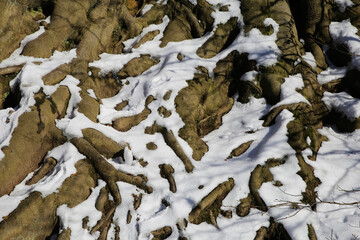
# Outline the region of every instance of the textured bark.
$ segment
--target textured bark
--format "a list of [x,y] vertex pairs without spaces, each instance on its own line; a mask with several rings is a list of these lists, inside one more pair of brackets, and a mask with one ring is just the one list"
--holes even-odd
[[[161,141],[171,148],[176,158],[172,164],[156,164],[157,174],[168,181],[170,194],[178,195],[176,161],[179,160],[185,174],[193,174],[197,169],[198,163],[210,149],[203,138],[221,126],[223,117],[231,110],[235,102],[248,103],[252,97],[265,99],[267,104],[274,105],[280,101],[281,87],[287,77],[298,74],[302,76],[304,87],[298,91],[310,104],[303,102],[280,105],[262,113],[263,127],[271,127],[282,112],[286,110],[293,114],[294,119],[287,124],[289,145],[294,151],[300,169],[297,173],[306,184],[301,201],[316,212],[317,188],[321,182],[316,176],[313,168],[305,159],[302,152],[308,148],[313,152],[307,159],[315,161],[322,142],[328,139],[318,131],[325,124],[335,124],[339,131],[350,132],[360,128],[360,118],[349,119],[334,110],[329,111],[322,99],[325,91],[334,92],[346,91],[355,98],[360,98],[359,69],[350,69],[345,77],[322,85],[318,81],[318,74],[332,64],[336,66],[348,66],[352,59],[349,48],[332,40],[329,31],[330,22],[348,19],[356,28],[360,28],[360,1],[354,0],[354,5],[341,12],[333,0],[241,0],[241,16],[232,17],[220,24],[214,24],[213,14],[228,10],[228,6],[212,5],[205,0],[198,0],[196,5],[187,0],[150,1],[132,0],[19,0],[7,1],[0,1],[0,62],[10,56],[19,46],[24,37],[43,27],[45,32],[26,44],[21,54],[28,57],[49,58],[57,51],[66,51],[76,48],[76,57],[68,63],[61,65],[41,78],[45,86],[58,86],[69,74],[79,80],[79,92],[81,99],[76,109],[95,124],[100,124],[98,118],[104,99],[113,97],[125,87],[155,68],[186,59],[179,49],[171,59],[161,62],[156,54],[139,54],[115,72],[100,75],[100,69],[88,65],[100,58],[100,54],[136,53],[146,44],[155,40],[162,49],[167,49],[175,42],[210,36],[194,53],[201,59],[212,60],[217,59],[212,70],[197,65],[193,79],[187,79],[187,86],[175,93],[170,90],[160,95],[151,95],[145,92],[141,111],[131,114],[132,106],[127,99],[120,99],[114,109],[126,113],[102,126],[123,134],[136,128],[154,113],[162,117],[164,121],[178,115],[184,124],[177,133],[152,120],[146,127],[144,134],[159,135]],[[31,192],[12,213],[0,222],[0,239],[44,239],[53,233],[60,239],[71,239],[71,229],[54,229],[58,221],[56,209],[63,204],[73,207],[86,200],[100,178],[107,183],[100,191],[95,204],[96,209],[102,212],[102,217],[92,229],[87,226],[89,218],[83,218],[83,228],[91,234],[100,231],[99,239],[108,239],[108,230],[115,227],[115,239],[119,239],[121,229],[115,224],[116,208],[123,202],[117,182],[132,184],[138,193],[134,194],[133,209],[128,209],[127,224],[133,224],[144,195],[152,193],[153,189],[146,176],[119,170],[109,159],[117,159],[119,164],[125,162],[130,166],[137,161],[144,169],[148,163],[143,159],[126,156],[125,152],[131,149],[129,144],[117,142],[110,136],[90,127],[81,130],[82,136],[68,136],[58,128],[57,122],[68,114],[70,120],[73,116],[66,111],[73,94],[68,87],[61,85],[49,95],[41,88],[34,95],[35,103],[19,117],[11,135],[10,142],[0,150],[5,155],[0,161],[0,197],[7,195],[33,171],[33,176],[26,181],[26,186],[35,185],[53,171],[60,159],[45,156],[51,149],[70,141],[86,159],[78,161],[76,165],[77,173],[67,178],[57,192],[44,197],[37,191]],[[279,26],[276,42],[280,52],[277,63],[271,66],[258,66],[256,60],[249,60],[249,54],[232,49],[220,58],[215,58],[230,46],[240,34],[245,35],[256,28],[264,35],[272,35],[274,28],[263,23],[266,18],[272,18]],[[186,220],[180,219],[178,225],[179,239],[185,239],[187,220],[193,224],[208,223],[217,227],[218,213],[231,218],[233,212],[221,210],[223,200],[236,184],[231,177],[211,191],[194,205]],[[250,214],[251,208],[267,213],[269,209],[259,192],[262,184],[275,181],[270,169],[284,164],[286,159],[275,159],[270,156],[264,164],[252,166],[248,184],[249,190],[248,195],[233,206],[238,216],[244,217]],[[9,115],[18,110],[24,94],[19,86],[10,87],[10,83],[27,64],[19,64],[0,68],[0,110],[8,110]],[[291,239],[284,226],[270,218],[269,227],[261,227],[257,230],[255,239]],[[226,160],[231,161],[246,154],[257,142],[251,138],[237,144]],[[147,233],[155,239],[166,239],[177,230],[171,226],[165,226]],[[169,22],[163,31],[152,30],[140,35],[146,27],[162,23],[165,16]],[[244,74],[254,69],[259,73],[254,81],[239,81]],[[303,58],[305,52],[312,52],[317,66],[312,68]],[[159,151],[158,144],[154,139],[144,146],[153,153]],[[309,239],[317,239],[313,225],[308,225]],[[153,4],[152,8],[143,15],[141,11],[147,3]],[[174,102],[174,109],[164,103],[170,99]],[[130,48],[124,41],[135,38]],[[183,142],[189,145],[190,155],[183,147]],[[51,20],[50,25],[43,21],[48,15]],[[162,198],[162,207],[171,204]],[[155,102],[160,100],[164,102],[153,108]],[[91,89],[95,96],[89,93]]]

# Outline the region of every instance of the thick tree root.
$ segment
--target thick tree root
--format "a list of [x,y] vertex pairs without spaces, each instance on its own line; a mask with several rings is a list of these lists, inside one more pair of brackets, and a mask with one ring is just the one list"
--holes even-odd
[[263,183],[274,181],[273,176],[270,171],[270,168],[284,164],[286,159],[272,159],[267,160],[264,166],[258,165],[255,168],[252,172],[249,180],[249,184],[250,192],[246,198],[240,200],[240,204],[236,207],[236,214],[241,217],[245,217],[250,213],[250,209],[254,207],[261,211],[267,212],[268,208],[263,200],[260,195],[258,191]]
[[140,57],[136,58],[134,58],[127,63],[117,74],[120,79],[124,79],[129,77],[133,77],[137,76],[141,74],[153,66],[159,63],[159,60],[151,57],[150,55],[141,55]]
[[172,173],[174,173],[174,170],[172,166],[168,164],[161,164],[160,166],[159,164],[160,172],[161,177],[162,177],[168,180],[170,187],[170,191],[174,193],[175,193],[177,189],[176,188],[176,183],[174,177],[173,178]]
[[270,218],[270,226],[268,227],[262,227],[258,230],[257,231],[254,240],[268,240],[277,239],[286,240],[290,240],[292,239],[284,227],[281,223],[275,222],[273,218]]
[[95,208],[100,211],[103,212],[106,204],[108,201],[108,192],[104,186],[100,191],[100,192],[95,204]]
[[65,229],[59,234],[58,239],[59,240],[70,240],[71,234],[71,230],[69,229]]
[[22,39],[27,35],[32,33],[39,28],[39,24],[37,21],[45,18],[44,14],[40,11],[29,11],[27,4],[32,4],[31,8],[36,8],[40,6],[39,1],[0,1],[0,17],[1,15],[0,24],[0,62],[10,56],[14,50],[18,48]]
[[159,229],[152,231],[151,233],[154,237],[153,236],[152,240],[162,240],[168,238],[172,233],[172,228],[170,226],[166,226],[164,227],[163,227]]
[[148,106],[154,99],[154,97],[153,96],[149,96],[146,100],[144,110],[138,114],[132,116],[119,118],[114,121],[113,120],[112,126],[117,130],[123,132],[125,132],[129,130],[133,127],[138,125],[141,122],[146,119],[151,112],[151,111],[148,107]]
[[219,24],[216,29],[214,35],[207,40],[196,52],[198,56],[199,56],[206,59],[211,58],[215,56],[224,48],[226,44],[230,45],[233,40],[232,38],[236,37],[240,31],[237,26],[237,18],[231,18],[229,21],[224,24]]
[[0,70],[0,75],[6,75],[15,73],[20,71],[24,65],[24,64],[21,65],[13,66],[2,68]]
[[[49,98],[44,93],[40,92],[35,95],[36,104],[31,108],[31,112],[26,112],[19,117],[18,125],[13,131],[9,146],[3,147],[2,150],[6,156],[0,162],[0,182],[2,186],[0,189],[0,196],[10,193],[14,187],[19,183],[31,172],[35,170],[48,151],[66,141],[60,130],[55,127],[55,118],[63,117],[70,94],[66,86],[62,86]],[[28,160],[24,161],[25,155]]]
[[88,129],[82,129],[82,132],[85,139],[92,145],[93,145],[96,150],[106,158],[110,158],[121,151],[124,150],[125,146],[122,146],[118,144],[118,143],[107,137],[102,133],[101,132],[91,128],[86,128]]
[[31,179],[29,179],[26,183],[26,185],[31,185],[36,183],[40,180],[49,172],[56,166],[57,162],[57,160],[53,158],[46,158],[43,165],[41,166],[39,170],[35,172]]
[[141,176],[136,176],[116,170],[111,164],[107,162],[95,148],[86,140],[82,138],[73,138],[71,141],[79,151],[81,153],[85,155],[92,163],[97,171],[107,184],[110,190],[110,192],[114,198],[116,205],[119,205],[121,202],[121,196],[118,188],[116,184],[117,181],[121,181],[129,183],[134,185],[148,193],[152,193],[152,188],[146,185],[146,179]]
[[[103,209],[103,214],[101,218],[93,228],[91,229],[90,234],[92,234],[97,231],[100,231],[101,234],[100,235],[101,237],[102,231],[103,233],[105,229],[106,234],[107,234],[108,227],[110,224],[116,208],[116,206],[114,202],[109,200],[106,204],[104,210]],[[106,237],[106,235],[104,236]]]
[[238,147],[233,150],[232,151],[228,157],[226,158],[229,159],[235,157],[237,157],[244,153],[245,152],[246,152],[253,142],[253,140],[246,142],[242,144]]
[[184,152],[179,144],[176,139],[172,131],[169,131],[165,128],[155,123],[150,127],[145,128],[145,133],[149,134],[153,134],[157,132],[162,134],[163,137],[166,143],[174,152],[181,160],[184,164],[185,166],[185,170],[188,172],[192,172],[194,168],[194,167],[190,160]]
[[227,195],[231,191],[235,184],[233,179],[229,177],[229,180],[224,182],[220,184],[206,196],[202,199],[194,209],[190,212],[189,217],[189,221],[194,224],[199,224],[205,221],[212,224],[216,227],[216,218],[220,212],[220,208],[222,201]]
[[202,139],[200,139],[212,131],[220,127],[222,123],[222,116],[228,112],[232,108],[234,100],[228,96],[230,84],[232,80],[237,78],[236,66],[239,62],[241,58],[237,52],[232,52],[226,57],[218,62],[214,70],[214,79],[210,79],[207,69],[202,67],[198,67],[199,73],[195,73],[193,81],[188,81],[188,87],[182,89],[175,98],[176,108],[177,113],[181,116],[185,126],[179,130],[179,136],[185,140],[193,150],[192,156],[194,160],[201,160],[202,156],[208,151],[208,147]]
[[297,174],[300,175],[306,184],[306,188],[305,192],[302,193],[303,197],[302,202],[310,205],[312,210],[316,211],[316,207],[317,193],[315,190],[320,183],[321,185],[321,181],[314,174],[314,168],[310,165],[306,163],[302,155],[301,154],[297,154],[298,162],[299,160],[299,165],[301,169]]
[[15,239],[21,236],[25,239],[44,239],[49,236],[57,222],[56,209],[63,204],[67,204],[70,208],[74,207],[85,200],[91,194],[91,188],[95,187],[97,181],[97,177],[92,166],[88,161],[80,160],[75,165],[78,174],[73,175],[66,179],[56,193],[53,193],[44,198],[42,196],[40,192],[33,192],[24,200],[18,206],[4,221],[0,222],[0,239]]

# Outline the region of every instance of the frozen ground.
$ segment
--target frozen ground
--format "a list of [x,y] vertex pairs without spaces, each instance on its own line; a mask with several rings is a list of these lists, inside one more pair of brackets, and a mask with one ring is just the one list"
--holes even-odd
[[[9,144],[12,132],[16,126],[18,117],[34,104],[33,94],[42,87],[45,93],[50,94],[60,85],[67,85],[72,94],[65,118],[57,120],[57,126],[69,138],[82,136],[81,129],[92,127],[119,143],[127,142],[131,148],[123,160],[108,159],[116,168],[135,174],[145,174],[148,178],[148,184],[154,188],[153,194],[147,194],[133,185],[117,182],[124,201],[116,209],[114,220],[120,228],[120,239],[149,239],[151,231],[167,225],[175,229],[177,221],[187,218],[193,207],[219,184],[233,177],[236,185],[223,202],[223,209],[233,211],[231,220],[220,215],[217,220],[218,228],[206,223],[198,225],[189,223],[183,234],[191,239],[253,239],[261,226],[269,226],[270,217],[282,223],[293,239],[308,239],[308,224],[312,225],[319,239],[349,239],[360,235],[360,207],[351,203],[360,201],[360,130],[345,134],[336,132],[332,127],[323,127],[320,132],[329,139],[321,146],[316,162],[305,157],[305,161],[312,166],[321,183],[317,188],[319,205],[316,212],[300,202],[306,184],[297,173],[300,169],[295,153],[287,142],[287,125],[293,118],[292,113],[284,109],[271,127],[263,127],[261,117],[272,108],[281,105],[308,101],[295,90],[303,87],[302,77],[298,75],[289,76],[282,85],[281,100],[276,106],[267,105],[264,99],[251,98],[249,103],[243,104],[236,102],[230,111],[223,117],[221,127],[202,138],[210,148],[200,162],[192,161],[196,169],[190,174],[185,171],[184,165],[164,141],[160,133],[152,135],[144,134],[144,129],[155,122],[173,132],[180,145],[191,160],[192,151],[188,144],[177,135],[178,131],[184,124],[176,111],[174,102],[177,94],[194,75],[196,66],[204,66],[211,72],[218,61],[234,50],[249,53],[249,59],[256,60],[258,65],[267,66],[275,63],[281,54],[275,43],[278,26],[274,20],[266,19],[265,24],[273,25],[274,33],[265,37],[256,28],[247,34],[241,33],[229,47],[211,59],[200,58],[195,52],[213,33],[208,34],[201,38],[168,44],[164,49],[159,47],[160,40],[169,20],[166,16],[160,25],[152,25],[142,31],[141,35],[125,42],[125,50],[129,50],[147,31],[160,30],[160,34],[140,47],[122,55],[102,54],[99,60],[89,64],[102,70],[100,74],[118,71],[130,60],[143,54],[151,54],[160,59],[160,63],[137,77],[122,80],[129,81],[116,96],[102,100],[101,110],[98,117],[99,123],[94,123],[76,110],[80,100],[78,80],[70,75],[56,86],[45,86],[41,77],[62,64],[76,57],[75,49],[68,52],[55,52],[50,59],[35,59],[19,55],[26,42],[39,36],[43,29],[25,38],[20,48],[8,59],[0,63],[0,68],[25,63],[25,67],[10,84],[20,83],[23,96],[20,105],[8,120],[9,109],[0,110],[0,148]],[[10,213],[31,191],[39,191],[45,196],[56,191],[63,181],[76,171],[74,164],[83,157],[70,142],[49,151],[48,155],[59,160],[55,169],[38,183],[30,186],[24,184],[31,174],[10,194],[0,198],[0,219]],[[254,209],[245,217],[236,216],[235,209],[240,200],[248,196],[250,174],[258,164],[263,165],[268,158],[285,158],[287,162],[270,170],[274,177],[274,181],[263,184],[259,190],[260,195],[268,206],[274,206],[266,213]],[[73,208],[63,205],[58,208],[57,212],[63,226],[72,229],[71,239],[97,239],[98,233],[91,235],[81,228],[81,219],[89,215],[89,227],[93,227],[102,215],[94,207],[97,194],[106,183],[101,180],[86,201]],[[325,93],[323,100],[329,108],[334,108],[352,119],[360,117],[360,101],[345,93]],[[157,99],[148,106],[152,113],[146,119],[127,132],[119,132],[106,125],[117,118],[137,114],[143,110],[146,97],[151,95]],[[355,55],[359,52],[359,42],[350,39],[359,39],[354,28],[348,20],[340,23],[332,23],[330,29],[333,36],[338,41],[345,43]],[[214,11],[215,24],[225,22],[233,16],[241,16],[238,0],[226,1],[229,6],[229,12]],[[170,192],[168,182],[159,176],[159,166],[162,162],[173,165],[177,189],[176,193]],[[325,83],[345,75],[346,69],[329,68],[320,75],[319,81]],[[238,157],[227,159],[233,149],[248,141],[253,141],[249,149]],[[137,210],[133,209],[133,194],[144,193],[141,206]],[[156,111],[161,105],[173,113],[165,120]],[[121,111],[115,111],[114,106],[127,99],[129,105]],[[256,76],[257,72],[249,72],[242,77],[241,81],[250,81]],[[136,161],[132,161],[132,156],[145,159],[149,164],[144,168]],[[145,145],[152,141],[159,147],[155,150],[148,150]],[[343,7],[349,6],[352,1],[336,1]],[[360,63],[355,56],[351,64],[359,69]],[[170,89],[172,93],[168,101],[162,98]],[[179,239],[178,230],[167,239]],[[128,210],[133,217],[130,223],[126,223]],[[112,223],[108,239],[114,235],[114,225]],[[303,156],[311,155],[311,149],[305,149]],[[165,208],[161,200],[165,199],[171,205]],[[184,56],[182,62],[177,59],[178,52]],[[274,186],[275,181],[283,183],[281,187]],[[300,203],[296,208],[291,202]],[[308,59],[313,60],[313,56],[308,54]],[[33,60],[42,64],[32,64]],[[242,26],[241,17],[238,26]]]

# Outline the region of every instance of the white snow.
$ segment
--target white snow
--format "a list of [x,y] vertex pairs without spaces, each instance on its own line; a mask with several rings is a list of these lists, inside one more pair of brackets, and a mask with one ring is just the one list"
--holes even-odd
[[302,59],[307,63],[314,68],[317,66],[315,59],[312,53],[310,52],[306,52],[305,55],[302,56]]
[[360,69],[360,37],[357,35],[358,29],[351,24],[350,20],[345,20],[341,22],[331,22],[330,27],[329,25],[329,30],[333,39],[335,43],[339,43],[344,44],[348,47],[349,51],[349,52],[352,56],[352,65],[357,68]]
[[360,100],[354,98],[346,92],[334,93],[325,92],[324,95],[323,99],[322,99],[329,109],[332,109],[343,114],[350,120],[354,120],[359,117],[360,117]]
[[333,68],[330,67],[325,70],[321,72],[318,76],[318,81],[320,84],[324,84],[332,81],[335,80],[345,77],[347,70],[348,70],[347,67]]
[[354,2],[353,4],[352,0],[335,0],[335,2],[338,6],[340,10],[340,11],[344,12],[345,11],[347,7],[351,7],[354,6]]
[[[140,75],[124,79],[122,88],[115,96],[102,100],[98,117],[99,122],[95,123],[78,111],[77,106],[81,100],[79,80],[70,75],[54,86],[46,86],[42,80],[43,76],[62,64],[70,62],[76,57],[76,49],[66,52],[54,52],[53,56],[47,59],[25,57],[20,54],[26,43],[40,35],[44,29],[26,37],[19,48],[7,59],[0,63],[0,68],[14,65],[25,64],[18,76],[11,83],[12,87],[19,84],[23,98],[18,108],[0,110],[0,148],[9,145],[12,132],[17,127],[17,118],[34,104],[33,96],[41,87],[46,95],[51,95],[60,85],[67,86],[71,94],[65,117],[56,121],[56,125],[68,139],[82,136],[81,128],[94,128],[120,144],[128,144],[124,152],[124,158],[107,159],[115,168],[133,174],[144,174],[148,179],[148,184],[153,187],[153,193],[148,194],[135,186],[122,182],[116,182],[122,197],[122,204],[117,206],[109,232],[108,240],[115,235],[115,224],[120,226],[120,239],[149,239],[153,230],[169,225],[174,233],[167,239],[178,239],[177,223],[187,218],[194,206],[218,185],[232,177],[235,183],[234,189],[224,199],[222,209],[231,210],[234,217],[228,219],[219,215],[217,219],[219,229],[207,223],[196,225],[189,222],[182,234],[190,239],[254,239],[257,230],[263,226],[268,227],[270,216],[282,223],[293,239],[307,239],[307,224],[312,224],[320,240],[329,238],[333,232],[334,239],[350,239],[352,234],[360,235],[360,209],[355,205],[342,205],[319,203],[315,212],[301,202],[298,209],[285,204],[277,207],[273,205],[289,202],[300,202],[307,185],[298,173],[300,169],[295,153],[288,143],[287,126],[294,118],[291,112],[284,110],[276,117],[274,125],[263,128],[260,118],[275,107],[301,102],[311,103],[296,91],[304,87],[302,76],[298,74],[289,76],[281,86],[280,102],[273,106],[268,105],[263,98],[258,99],[251,97],[246,104],[235,102],[232,108],[222,119],[222,125],[203,138],[209,149],[200,162],[192,159],[192,149],[177,133],[185,125],[176,111],[175,99],[179,91],[187,86],[187,80],[193,79],[197,66],[205,66],[212,77],[216,63],[233,51],[248,53],[249,60],[255,60],[258,67],[275,65],[281,53],[276,43],[279,26],[272,18],[265,19],[264,24],[272,27],[275,31],[267,37],[256,28],[245,34],[238,0],[225,1],[208,0],[214,7],[214,30],[218,24],[225,23],[232,17],[237,17],[240,33],[230,45],[211,59],[202,59],[195,51],[213,35],[213,30],[200,38],[169,43],[163,48],[159,47],[163,33],[170,20],[168,16],[164,17],[162,23],[146,27],[140,35],[125,42],[124,54],[100,54],[100,59],[89,64],[100,69],[100,74],[116,73],[129,61],[143,54],[150,54],[161,61]],[[314,167],[315,175],[323,182],[317,188],[319,201],[347,203],[358,201],[360,192],[343,190],[360,189],[359,165],[360,141],[359,129],[350,134],[342,134],[324,126],[320,132],[330,140],[322,144],[316,162],[305,157],[312,154],[309,148],[302,152],[306,162]],[[0,219],[8,216],[31,191],[40,191],[44,197],[57,191],[65,179],[76,172],[74,164],[84,157],[68,142],[49,151],[47,156],[58,160],[56,167],[36,184],[28,186],[24,183],[33,176],[31,172],[11,193],[0,198]],[[97,239],[99,231],[91,235],[81,228],[82,218],[89,216],[89,228],[93,227],[102,215],[95,207],[95,202],[100,189],[107,184],[100,180],[88,199],[74,208],[63,205],[56,210],[62,227],[72,229],[71,239]],[[259,194],[268,206],[273,206],[265,213],[253,208],[248,216],[238,217],[235,212],[240,199],[247,197],[250,191],[248,184],[251,173],[257,165],[264,165],[269,158],[282,158],[285,163],[270,169],[275,181],[264,183],[259,190]],[[360,39],[357,35],[357,29],[347,20],[340,23],[331,23],[330,31],[334,40],[347,45],[353,55],[351,66],[360,68]],[[345,92],[337,93],[325,93],[323,99],[329,109],[334,109],[353,119],[360,116],[360,102]],[[155,122],[171,131],[195,167],[191,174],[187,173],[182,162],[165,142],[161,134],[144,134],[144,130]],[[116,119],[137,114],[144,110],[146,98],[151,95],[156,99],[148,107],[151,111],[148,117],[138,125],[126,132],[120,132],[107,125]],[[177,188],[177,193],[170,192],[167,180],[159,176],[159,164],[172,164]],[[338,68],[332,67],[322,72],[317,79],[322,84],[345,76],[348,67]],[[248,150],[240,156],[227,159],[233,149],[248,141],[253,141]],[[143,44],[137,49],[132,48],[145,34],[155,30],[161,31],[154,39]],[[239,80],[253,82],[259,73],[257,69],[244,74]],[[137,210],[133,209],[133,195],[143,194],[141,205]],[[314,68],[317,64],[310,52],[301,57]],[[172,112],[171,116],[165,119],[156,110],[162,106]],[[352,1],[336,0],[337,5],[344,8],[351,6]],[[121,111],[115,111],[115,105],[128,100],[128,105]],[[145,145],[152,141],[159,147],[155,150],[148,150]],[[229,12],[220,12],[218,7],[228,5]],[[173,91],[169,99],[164,101],[163,97],[169,90]],[[152,5],[148,4],[142,9],[142,14],[151,9]],[[142,158],[149,164],[143,168],[138,161]],[[89,96],[97,99],[93,89],[88,89]],[[132,216],[130,223],[126,223],[128,211]],[[273,184],[278,180],[283,184],[280,188]],[[177,58],[178,52],[184,56],[181,61]],[[167,208],[161,200],[165,200],[170,204]],[[197,4],[197,0],[190,0],[193,5]],[[307,137],[307,143],[311,145],[311,139]],[[0,150],[0,160],[4,156]],[[168,1],[157,1],[164,4]]]
[[304,86],[303,80],[301,74],[297,74],[297,75],[290,76],[286,78],[285,77],[285,82],[281,85],[280,100],[279,102],[272,107],[272,109],[282,105],[293,104],[293,103],[304,102],[310,105],[310,102],[302,95],[298,92],[297,93],[297,89],[301,90]]

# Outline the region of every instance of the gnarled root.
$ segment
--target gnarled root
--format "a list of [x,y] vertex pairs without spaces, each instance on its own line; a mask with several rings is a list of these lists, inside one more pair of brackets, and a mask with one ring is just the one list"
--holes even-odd
[[149,134],[153,134],[156,132],[161,133],[166,143],[169,147],[173,149],[174,153],[181,159],[185,166],[185,170],[188,172],[192,172],[194,168],[194,167],[190,160],[184,152],[183,150],[177,141],[172,131],[169,131],[165,128],[155,123],[150,127],[145,128],[145,133]]
[[31,185],[36,183],[41,179],[56,166],[57,162],[57,160],[51,157],[45,159],[44,163],[39,170],[35,172],[31,179],[29,179],[26,183],[26,185]]
[[162,177],[168,180],[170,187],[170,191],[174,193],[175,193],[177,189],[176,188],[176,183],[174,177],[173,178],[172,173],[174,173],[174,170],[172,166],[168,164],[161,164],[160,166],[159,164],[160,172],[161,177]]
[[194,224],[199,224],[205,221],[212,224],[216,226],[216,218],[220,211],[219,209],[222,203],[222,201],[227,195],[231,191],[235,184],[233,179],[229,177],[229,180],[224,182],[220,184],[206,196],[202,199],[194,209],[190,212],[189,217],[189,221]]
[[93,165],[96,170],[108,185],[111,193],[114,198],[116,205],[119,205],[121,202],[121,196],[118,188],[115,181],[123,181],[135,185],[141,189],[149,193],[153,192],[152,191],[152,187],[146,185],[146,179],[141,176],[136,176],[116,170],[111,164],[104,159],[101,155],[88,141],[83,138],[73,138],[71,141],[76,147],[79,151],[79,152],[83,154],[91,161]]

